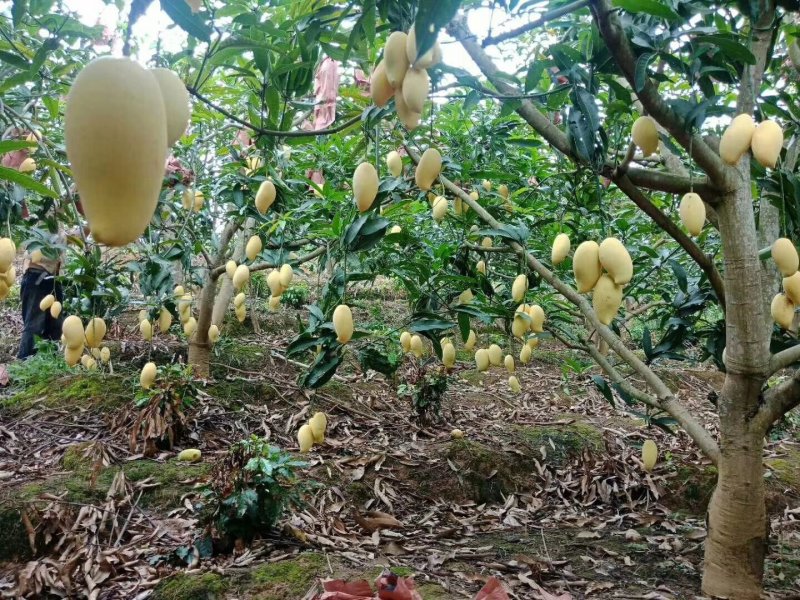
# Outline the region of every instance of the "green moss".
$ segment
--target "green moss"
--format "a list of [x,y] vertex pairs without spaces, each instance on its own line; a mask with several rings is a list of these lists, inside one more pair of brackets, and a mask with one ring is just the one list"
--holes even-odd
[[449,600],[453,596],[441,586],[433,583],[426,583],[417,587],[417,590],[424,600]]
[[317,577],[322,576],[326,567],[326,561],[322,555],[314,553],[305,553],[291,559],[278,562],[265,564],[254,569],[251,574],[252,585],[249,596],[261,600],[287,600],[291,598],[301,598],[309,589]]
[[[365,579],[371,583],[372,583],[383,573],[384,569],[383,567],[376,567],[369,570],[365,573],[361,575],[348,577],[349,580],[360,579]],[[411,568],[403,566],[390,566],[389,569],[396,575],[402,577],[408,577],[413,575],[417,572]]]
[[[515,463],[503,452],[494,450],[480,443],[464,439],[458,439],[451,442],[447,452],[447,457],[461,467],[460,472],[462,482],[466,484],[468,494],[478,503],[501,501],[504,495],[514,488],[514,471],[519,462]],[[446,481],[442,482],[443,486],[447,485]]]
[[[147,460],[139,460],[126,463],[122,467],[127,478],[132,481],[136,482],[151,478],[160,485],[148,489],[142,497],[140,503],[144,508],[167,509],[179,506],[181,497],[191,489],[194,481],[202,478],[209,474],[211,469],[210,463],[188,463],[171,460],[164,463]],[[99,483],[105,490],[110,485],[116,472],[114,468],[105,470],[100,477]]]
[[361,505],[373,497],[373,492],[369,485],[362,481],[356,481],[348,484],[345,489],[346,495],[353,504]]
[[[516,437],[532,451],[538,453],[540,448],[544,447],[548,455],[548,461],[557,466],[562,466],[574,456],[579,454],[586,449],[595,453],[600,452],[603,448],[603,439],[601,431],[595,427],[584,422],[574,422],[569,424],[554,426],[520,427],[516,429]],[[569,418],[575,418],[571,414]]]
[[770,470],[770,475],[781,485],[791,488],[796,492],[800,492],[800,451],[789,449],[784,449],[786,456],[782,458],[770,459],[765,461]]
[[62,466],[65,470],[72,471],[85,471],[92,467],[92,459],[88,456],[84,455],[85,450],[91,445],[91,442],[84,442],[71,445],[66,449],[61,461]]
[[[474,369],[459,372],[458,376],[465,381],[473,385],[479,385],[483,382],[484,376],[483,374]],[[470,357],[469,361],[473,361],[472,357]]]
[[[210,395],[229,408],[241,407],[244,403],[266,403],[279,397],[274,387],[269,383],[258,384],[243,379],[227,380],[221,378],[225,374],[214,372],[215,376],[220,375],[217,381],[211,386],[207,390]],[[221,371],[228,371],[224,367]]]
[[685,511],[691,514],[701,515],[705,513],[715,487],[717,478],[717,469],[712,466],[703,467],[693,464],[677,465],[674,477],[668,479],[666,494],[663,500],[665,505],[676,511]]
[[227,374],[227,365],[244,370],[255,370],[263,367],[268,360],[269,350],[262,345],[248,343],[234,336],[232,332],[214,346],[212,362],[221,363],[217,369],[221,371],[221,375]]
[[228,587],[227,583],[220,575],[213,573],[204,573],[200,574],[177,574],[162,581],[154,591],[152,596],[152,600],[213,600],[222,599]]
[[117,407],[133,398],[132,389],[123,376],[96,372],[77,372],[30,384],[8,397],[0,399],[0,408],[7,408],[15,410],[24,410],[39,402],[48,407],[59,408],[87,408],[108,409]]

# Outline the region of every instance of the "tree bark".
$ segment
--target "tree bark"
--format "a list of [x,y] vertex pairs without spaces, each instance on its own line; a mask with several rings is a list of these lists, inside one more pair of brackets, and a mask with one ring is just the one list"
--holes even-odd
[[188,362],[193,368],[193,374],[198,377],[208,378],[210,371],[210,363],[211,343],[208,336],[208,332],[211,325],[215,294],[217,285],[217,277],[209,274],[202,290],[198,308],[198,322],[197,329],[189,343]]
[[760,599],[769,530],[769,524],[765,508],[763,474],[763,431],[749,426],[747,407],[757,408],[762,383],[761,379],[728,374],[721,397],[722,413],[720,438],[721,446],[718,481],[708,509],[708,536],[706,540],[702,589],[708,595],[739,600]]
[[[224,318],[234,294],[234,290],[232,280],[226,273],[220,276],[221,280],[221,284],[214,303],[211,322],[221,328],[223,324]],[[235,244],[234,252],[231,258],[238,264],[244,255],[246,242],[249,237],[253,219],[248,219],[244,229],[240,232]]]

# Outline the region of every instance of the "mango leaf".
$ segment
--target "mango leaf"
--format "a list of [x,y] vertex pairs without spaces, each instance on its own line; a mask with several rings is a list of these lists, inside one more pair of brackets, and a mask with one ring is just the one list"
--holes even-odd
[[591,376],[592,379],[595,385],[612,407],[616,406],[615,405],[612,391],[607,382],[602,376],[596,374]]
[[23,70],[28,70],[30,67],[30,63],[24,58],[18,55],[11,52],[5,51],[0,51],[0,60],[10,65]]
[[359,216],[348,228],[344,237],[344,242],[347,248],[351,251],[365,250],[370,248],[377,244],[384,235],[389,224],[389,221],[373,213]]
[[330,380],[334,375],[342,360],[341,355],[332,350],[328,350],[319,354],[306,372],[300,378],[299,382],[301,386],[312,389],[319,388]]
[[322,342],[319,337],[308,332],[304,332],[296,337],[289,345],[286,350],[286,357],[297,357],[308,351],[316,349],[316,346]]
[[0,142],[0,154],[2,154],[13,151],[23,149],[34,148],[38,146],[37,142],[28,142],[24,140],[4,140]]
[[28,4],[27,0],[13,0],[12,13],[12,21],[14,28],[18,27],[23,17],[27,10],[27,6]]
[[36,180],[14,169],[4,167],[0,167],[0,180],[10,181],[30,190],[38,193],[46,197],[56,198],[59,195],[54,191]]
[[652,360],[653,356],[652,340],[651,335],[649,328],[645,327],[642,333],[642,346],[646,359],[647,364]]
[[199,15],[192,13],[188,3],[184,0],[160,0],[162,10],[180,27],[190,35],[202,41],[209,42],[211,30]]
[[642,13],[672,21],[678,19],[679,15],[665,3],[658,0],[613,0],[613,5],[633,14],[638,14]]
[[735,39],[733,35],[716,34],[712,35],[704,35],[694,38],[696,42],[710,44],[716,46],[721,50],[725,57],[747,64],[752,65],[756,63],[756,59],[752,52],[744,45]]
[[399,366],[398,355],[389,352],[384,348],[378,348],[374,346],[368,346],[360,351],[358,356],[361,367],[364,371],[370,369],[387,376],[393,375]]
[[423,55],[434,45],[439,30],[450,22],[461,4],[462,0],[420,0],[414,26],[417,45],[417,56]]
[[462,341],[466,342],[469,336],[470,328],[471,330],[469,315],[464,312],[458,312],[457,317],[459,328],[460,333],[462,338]]
[[454,326],[454,323],[436,318],[426,317],[415,317],[408,329],[413,332],[426,334],[426,333],[446,331],[450,329]]
[[650,63],[656,55],[655,53],[644,53],[638,57],[635,67],[634,76],[634,80],[635,90],[637,93],[642,91],[647,79],[647,70]]

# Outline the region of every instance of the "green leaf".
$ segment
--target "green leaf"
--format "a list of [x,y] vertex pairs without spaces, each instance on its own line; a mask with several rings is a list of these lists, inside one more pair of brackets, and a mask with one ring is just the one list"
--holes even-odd
[[35,142],[28,142],[24,140],[4,140],[0,142],[0,154],[11,152],[17,150],[33,148],[37,147],[38,144]]
[[46,108],[48,112],[51,119],[56,119],[59,114],[59,101],[58,97],[50,96],[43,96],[42,101]]
[[31,177],[16,170],[5,167],[0,167],[0,180],[7,180],[38,193],[46,197],[56,198],[59,195],[51,189]]
[[649,363],[653,355],[652,341],[650,329],[645,326],[642,333],[642,347],[646,358],[648,363]]
[[455,324],[451,322],[442,320],[438,318],[425,316],[418,316],[420,317],[415,317],[408,329],[416,333],[430,334],[430,333],[450,330]]
[[523,147],[530,148],[534,148],[541,147],[543,144],[542,140],[534,138],[507,138],[507,143]]
[[534,89],[538,85],[548,61],[540,60],[535,60],[530,63],[526,76],[525,83],[525,93],[527,93]]
[[392,376],[399,366],[398,355],[389,352],[384,348],[379,348],[372,346],[368,346],[360,351],[358,356],[360,365],[364,371],[370,369],[387,376]]
[[208,42],[210,39],[211,29],[203,20],[199,15],[192,13],[188,3],[184,0],[160,0],[162,10],[180,27],[190,35],[202,41]]
[[420,0],[414,26],[417,45],[417,56],[422,56],[434,45],[439,30],[450,22],[461,4],[462,0]]
[[344,240],[345,244],[350,251],[366,250],[377,244],[384,235],[389,224],[389,221],[373,213],[360,216],[350,225],[345,233]]
[[310,367],[308,371],[301,376],[300,383],[303,387],[314,389],[320,387],[329,381],[333,376],[342,360],[342,356],[332,351],[328,351],[320,353]]
[[595,385],[612,407],[616,406],[615,405],[612,391],[607,382],[602,376],[596,374],[591,376],[592,379]]
[[672,21],[678,19],[679,15],[671,8],[661,1],[655,0],[613,0],[613,5],[633,14],[638,14],[642,13]]
[[746,64],[753,65],[756,63],[756,59],[752,52],[745,46],[734,38],[734,36],[721,34],[709,35],[697,36],[694,41],[701,43],[705,43],[717,46],[727,58],[733,59]]
[[0,51],[0,60],[9,64],[17,68],[24,70],[28,70],[30,67],[30,63],[24,58],[16,54],[10,52],[4,51]]
[[470,319],[468,314],[464,312],[458,312],[457,318],[458,320],[459,329],[463,342],[467,341],[471,327],[470,326]]
[[650,63],[655,56],[655,53],[644,53],[638,57],[635,67],[634,78],[635,90],[637,93],[642,91],[647,80],[647,70]]
[[13,0],[12,13],[12,21],[14,28],[18,27],[20,23],[22,18],[27,10],[27,0]]

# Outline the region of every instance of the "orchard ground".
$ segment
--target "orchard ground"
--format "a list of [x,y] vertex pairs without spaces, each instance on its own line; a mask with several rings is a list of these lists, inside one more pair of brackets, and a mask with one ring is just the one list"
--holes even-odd
[[[715,471],[686,436],[646,427],[641,415],[610,404],[590,378],[598,369],[552,340],[540,344],[528,365],[516,365],[524,393],[511,395],[503,367],[479,375],[461,343],[439,421],[424,426],[412,417],[409,399],[396,395],[404,367],[395,382],[373,372],[362,373],[352,355],[329,384],[313,392],[295,384],[302,367],[282,357],[302,310],[284,306],[272,314],[251,291],[248,321],[239,326],[231,314],[212,358],[211,378],[201,385],[199,402],[189,415],[190,429],[175,449],[151,460],[129,450],[128,437],[139,370],[149,357],[161,364],[185,357],[186,343],[177,336],[157,336],[151,349],[138,334],[135,309],[109,327],[114,374],[70,370],[55,360],[32,369],[24,381],[11,382],[0,402],[0,592],[14,589],[21,575],[32,582],[58,579],[59,568],[80,557],[94,578],[69,581],[77,595],[99,589],[103,598],[153,597],[163,599],[226,598],[311,599],[323,578],[374,578],[386,567],[401,575],[413,575],[424,599],[471,598],[491,574],[501,579],[513,598],[696,598],[699,593],[706,506],[715,483]],[[252,434],[267,435],[273,444],[296,452],[296,428],[317,409],[328,413],[327,441],[307,455],[303,479],[311,484],[303,507],[287,514],[274,534],[227,555],[205,557],[192,548],[212,463],[222,457],[230,444]],[[789,418],[771,431],[765,462],[772,536],[765,586],[771,599],[800,597],[800,422]],[[659,373],[714,430],[713,388],[719,388],[722,375],[697,363],[656,364]],[[401,327],[407,304],[388,280],[356,290],[351,302],[358,329]],[[2,359],[10,361],[19,338],[19,312],[13,301],[3,307]],[[45,528],[55,536],[72,533],[48,553],[32,557],[26,527]],[[639,459],[641,443],[649,437],[657,441],[661,455],[653,473],[645,474]],[[509,346],[504,332],[496,327],[479,330],[479,344]],[[191,446],[204,451],[201,464],[177,463],[177,452]],[[403,526],[377,529],[374,512],[388,513]],[[25,522],[33,504],[47,522]],[[96,552],[80,554],[93,534],[98,536]],[[293,284],[316,291],[316,278]],[[465,431],[464,439],[451,439],[454,427]]]

